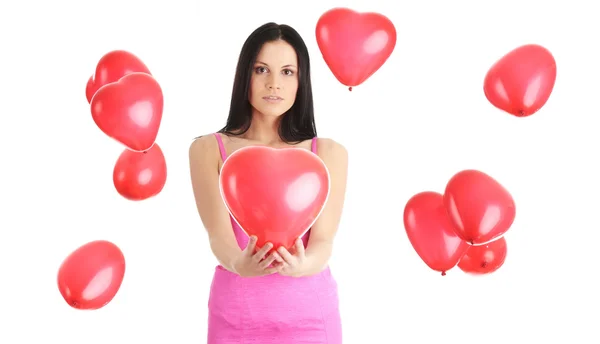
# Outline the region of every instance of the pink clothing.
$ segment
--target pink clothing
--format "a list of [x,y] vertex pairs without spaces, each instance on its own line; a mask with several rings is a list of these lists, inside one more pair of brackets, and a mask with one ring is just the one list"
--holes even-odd
[[[261,277],[245,278],[230,272],[219,265],[215,269],[211,287],[208,305],[209,310],[208,323],[208,344],[342,344],[342,330],[338,302],[337,284],[331,273],[329,268],[316,275],[298,278],[283,276],[276,274]],[[232,226],[240,248],[245,248],[249,238],[231,217]],[[215,133],[223,162],[227,156],[220,134]],[[317,138],[312,140],[312,152],[316,154]],[[310,234],[310,230],[304,235],[303,240],[306,246]]]

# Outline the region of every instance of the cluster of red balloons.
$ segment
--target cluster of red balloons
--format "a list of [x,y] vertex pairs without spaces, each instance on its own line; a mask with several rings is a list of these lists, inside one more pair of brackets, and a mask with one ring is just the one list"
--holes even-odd
[[[504,234],[512,224],[515,214],[515,207],[511,195],[496,181],[480,171],[468,170],[456,174],[448,184],[444,194],[427,191],[413,196],[406,205],[404,216],[405,228],[411,243],[419,255],[430,268],[444,273],[457,265],[464,271],[471,273],[491,273],[504,264],[507,250]],[[337,80],[350,89],[363,83],[384,65],[394,51],[397,39],[396,29],[390,19],[381,14],[373,12],[358,12],[348,8],[338,7],[329,10],[322,14],[316,23],[316,37],[323,59]],[[484,78],[483,89],[485,97],[494,107],[517,117],[527,117],[539,111],[547,102],[554,88],[557,74],[556,62],[549,50],[539,44],[528,44],[516,48],[503,56],[490,67]]]
[[[167,170],[165,156],[156,141],[162,120],[164,100],[162,89],[147,67],[138,57],[127,51],[115,50],[103,55],[97,64],[94,74],[89,79],[86,86],[86,97],[90,107],[93,121],[104,134],[122,144],[125,148],[116,161],[113,171],[113,183],[118,193],[127,200],[142,201],[155,196],[161,192],[166,182]],[[110,241],[96,240],[83,245],[68,255],[59,268],[57,280],[59,290],[66,303],[77,309],[97,309],[103,307],[111,301],[120,289],[125,273],[125,258],[119,247]]]
[[405,206],[403,219],[405,229],[411,244],[419,256],[428,267],[445,275],[447,271],[457,266],[464,272],[475,274],[489,274],[500,268],[504,263],[507,253],[505,234],[513,224],[516,213],[515,203],[510,193],[497,181],[485,173],[475,170],[463,170],[454,175],[447,184],[443,194],[431,191],[421,192],[411,197]]
[[[363,83],[384,65],[394,51],[397,39],[397,32],[391,20],[382,14],[371,12],[361,13],[348,8],[333,8],[321,15],[316,24],[316,40],[325,62],[337,80],[350,89]],[[484,93],[487,99],[493,106],[510,114],[520,117],[531,116],[546,104],[554,88],[556,77],[556,62],[552,54],[545,47],[535,44],[527,44],[514,49],[495,62],[484,77]]]
[[86,97],[90,105],[92,117],[95,123],[104,134],[122,144],[125,148],[116,161],[113,171],[113,183],[118,193],[127,200],[140,201],[155,196],[161,192],[166,182],[167,169],[164,155],[156,140],[162,119],[164,102],[162,89],[147,67],[137,56],[122,50],[115,50],[106,54],[99,60],[94,73],[89,79],[86,86]]

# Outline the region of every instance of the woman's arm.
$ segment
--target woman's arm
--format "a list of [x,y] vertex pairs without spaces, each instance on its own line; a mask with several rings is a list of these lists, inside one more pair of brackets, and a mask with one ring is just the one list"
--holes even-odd
[[211,250],[221,265],[226,269],[235,273],[233,262],[242,252],[237,243],[231,224],[229,214],[222,200],[219,188],[218,164],[219,160],[217,141],[210,135],[195,139],[190,146],[189,151],[190,172],[193,190],[197,208],[203,224],[208,233]]
[[330,139],[319,139],[318,151],[319,155],[326,165],[329,171],[331,185],[328,200],[321,214],[311,229],[309,241],[305,252],[306,260],[306,270],[302,275],[312,275],[320,272],[326,268],[333,249],[333,243],[341,217],[343,209],[345,197],[348,168],[348,153],[344,146]]

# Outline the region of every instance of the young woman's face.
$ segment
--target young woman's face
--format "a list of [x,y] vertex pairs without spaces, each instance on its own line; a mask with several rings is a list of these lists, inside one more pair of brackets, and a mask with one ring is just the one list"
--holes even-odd
[[294,103],[298,86],[298,64],[296,52],[293,47],[283,40],[265,43],[258,55],[252,73],[249,98],[251,105],[259,112],[266,116],[280,116],[290,109]]

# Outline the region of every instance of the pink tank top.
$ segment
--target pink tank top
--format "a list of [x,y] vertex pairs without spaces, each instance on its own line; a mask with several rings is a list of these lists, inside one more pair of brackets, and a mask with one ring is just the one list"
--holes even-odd
[[[249,238],[241,228],[237,224],[230,214],[230,219],[237,242],[239,247],[243,249],[248,245]],[[221,157],[224,163],[227,158],[227,154],[221,137],[219,133],[214,133],[217,140]],[[311,152],[317,155],[317,137],[313,137],[311,145]],[[310,235],[310,230],[308,230],[302,238],[305,247],[307,246]]]

